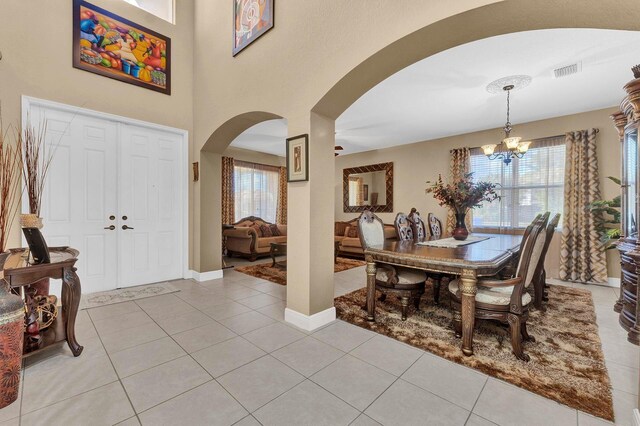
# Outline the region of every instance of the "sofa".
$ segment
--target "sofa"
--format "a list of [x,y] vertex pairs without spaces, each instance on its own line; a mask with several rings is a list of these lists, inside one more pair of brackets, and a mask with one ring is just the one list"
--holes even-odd
[[273,224],[255,216],[251,216],[242,219],[231,225],[225,225],[222,234],[228,257],[234,256],[245,257],[253,262],[259,257],[270,255],[270,243],[281,243],[287,241],[287,225]]
[[[348,222],[336,221],[334,227],[334,241],[338,242],[338,255],[343,256],[363,258],[364,257],[364,253],[358,233],[358,218],[355,218]],[[397,234],[395,228],[391,225],[384,224],[384,229],[385,239],[397,239]]]

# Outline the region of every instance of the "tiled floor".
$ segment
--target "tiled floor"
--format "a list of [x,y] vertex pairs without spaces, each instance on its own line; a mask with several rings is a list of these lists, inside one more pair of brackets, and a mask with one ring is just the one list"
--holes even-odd
[[[235,425],[433,425],[603,425],[603,421],[388,338],[339,321],[309,334],[283,322],[286,288],[227,269],[224,279],[197,284],[192,281],[175,281],[181,292],[82,311],[77,322],[78,341],[86,347],[81,357],[73,358],[65,346],[28,360],[24,373],[21,400],[0,411],[0,425],[97,425],[102,424]],[[631,414],[638,398],[638,348],[627,343],[611,307],[616,298],[615,289],[590,286],[597,308],[601,337],[612,383],[617,423],[631,426]],[[364,286],[363,267],[335,274],[336,296]]]

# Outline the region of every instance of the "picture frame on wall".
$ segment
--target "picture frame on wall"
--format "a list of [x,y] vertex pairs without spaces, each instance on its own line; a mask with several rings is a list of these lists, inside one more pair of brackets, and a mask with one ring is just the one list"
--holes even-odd
[[274,0],[233,0],[233,44],[232,53],[234,57],[241,51],[274,27]]
[[308,134],[304,134],[286,139],[286,149],[287,179],[288,182],[292,182],[309,181],[309,173],[308,169],[309,165],[308,146],[309,141]]
[[365,201],[369,201],[369,186],[368,184],[364,184],[363,187],[363,200]]
[[73,0],[73,67],[169,95],[171,94],[171,39],[145,27],[83,0]]

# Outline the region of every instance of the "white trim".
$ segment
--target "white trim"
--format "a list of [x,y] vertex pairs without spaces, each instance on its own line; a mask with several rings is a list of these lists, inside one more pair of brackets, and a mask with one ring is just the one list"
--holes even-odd
[[618,288],[620,288],[621,282],[620,278],[610,277],[608,277],[608,281],[606,284],[606,286]]
[[[28,112],[32,106],[38,106],[46,108],[53,109],[74,114],[80,114],[94,118],[132,125],[178,135],[182,137],[182,148],[179,162],[180,166],[179,175],[182,177],[181,181],[182,217],[182,249],[183,253],[181,263],[181,267],[183,278],[190,278],[192,275],[189,269],[189,190],[189,179],[190,177],[188,164],[189,160],[189,134],[187,130],[175,128],[122,116],[102,112],[48,100],[22,95],[21,108],[22,106],[22,126],[26,126]],[[23,209],[28,208],[26,197],[23,197]]]
[[309,316],[298,312],[288,308],[285,308],[285,321],[291,323],[297,327],[307,331],[311,331],[330,323],[336,320],[336,311],[334,306],[330,308]]
[[640,426],[640,412],[637,408],[633,410],[633,420],[634,426]]
[[194,270],[189,270],[188,273],[189,276],[184,278],[191,278],[199,282],[208,281],[223,278],[223,270],[217,270],[205,272],[198,272]]

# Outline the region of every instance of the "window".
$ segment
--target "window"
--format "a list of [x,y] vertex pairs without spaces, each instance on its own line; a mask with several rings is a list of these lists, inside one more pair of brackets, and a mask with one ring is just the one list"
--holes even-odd
[[266,221],[275,223],[278,200],[279,180],[279,167],[250,163],[235,160],[234,171],[235,199],[235,218],[236,222],[245,217],[250,216],[255,216],[260,217]]
[[490,181],[500,185],[498,193],[502,198],[501,202],[488,203],[473,212],[473,226],[477,228],[526,228],[538,213],[549,211],[553,214],[562,213],[564,188],[565,148],[564,136],[534,140],[525,156],[520,159],[515,158],[509,166],[499,159],[489,160],[478,147],[471,150],[470,171],[474,173],[474,180]]
[[123,0],[128,3],[140,8],[150,13],[171,23],[174,23],[174,5],[173,0]]

